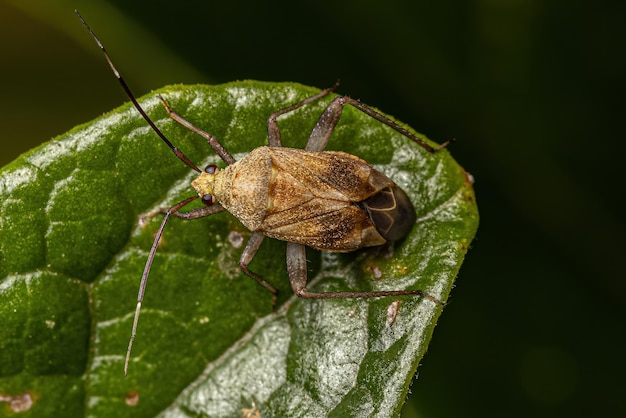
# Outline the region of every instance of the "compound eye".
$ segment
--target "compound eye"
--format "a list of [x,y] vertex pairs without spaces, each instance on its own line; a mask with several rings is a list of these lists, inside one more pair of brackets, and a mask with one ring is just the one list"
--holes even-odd
[[212,164],[205,166],[204,172],[205,172],[208,174],[213,174],[217,173],[218,169],[217,165]]
[[206,194],[202,196],[202,202],[207,206],[209,206],[213,204],[214,203],[214,199],[213,195],[209,194]]

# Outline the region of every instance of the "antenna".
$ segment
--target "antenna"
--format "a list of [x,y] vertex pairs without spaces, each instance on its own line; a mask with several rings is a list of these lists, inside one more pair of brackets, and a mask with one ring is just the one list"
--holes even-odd
[[200,174],[202,172],[186,155],[171,143],[150,118],[139,104],[128,86],[114,65],[101,41],[97,37],[78,11],[76,9],[75,12],[84,26],[89,32],[96,43],[103,53],[111,69],[123,88],[126,94],[135,107],[157,135],[159,136],[181,161]]
[[[143,273],[138,294],[137,302],[132,329],[124,365],[124,374],[127,375],[131,352],[137,329],[139,317],[149,274],[156,252],[161,237],[171,215],[176,214],[181,208],[200,196],[195,195],[176,204],[167,211],[157,232],[147,259]],[[181,161],[197,172],[202,172],[196,165],[189,160],[187,156],[170,142],[149,117],[138,103],[130,89],[112,62],[103,45],[91,29],[77,10],[75,12],[82,23],[89,32],[103,53],[111,69],[134,106],[154,131],[168,146]],[[167,112],[171,112],[169,108],[166,103]]]

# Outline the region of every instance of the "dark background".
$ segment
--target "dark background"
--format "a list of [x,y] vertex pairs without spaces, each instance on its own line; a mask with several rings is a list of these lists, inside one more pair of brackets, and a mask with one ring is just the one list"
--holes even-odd
[[265,2],[185,1],[54,1],[0,0],[0,138],[2,142],[1,166],[25,151],[126,101],[99,52],[72,13],[78,7],[104,43],[138,96],[171,83],[217,83],[241,79],[293,81],[324,88],[342,79],[341,91],[395,116],[439,142],[456,137],[450,151],[474,177],[482,224],[458,279],[404,411],[405,417],[553,417],[626,416],[624,373],[626,276],[623,268],[626,207],[620,165],[624,155],[626,2],[553,0],[357,1],[334,0]]

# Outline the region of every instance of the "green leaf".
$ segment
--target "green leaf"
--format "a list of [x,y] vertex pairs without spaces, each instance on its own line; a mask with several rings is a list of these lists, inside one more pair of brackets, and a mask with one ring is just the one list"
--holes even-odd
[[[237,237],[252,235],[227,212],[194,221],[172,220],[167,227],[152,268],[128,376],[124,378],[123,367],[140,277],[160,216],[141,224],[138,217],[160,207],[169,206],[194,193],[189,184],[195,173],[177,160],[129,104],[21,156],[0,172],[0,386],[1,398],[25,396],[33,400],[26,416],[151,416],[164,412],[164,416],[243,416],[259,409],[262,416],[391,416],[399,412],[442,309],[428,299],[411,297],[346,300],[299,300],[292,295],[285,270],[285,243],[267,238],[250,267],[280,289],[277,305],[273,311],[271,294],[239,271]],[[370,249],[347,254],[322,253],[306,249],[309,262],[309,290],[423,289],[445,301],[479,222],[472,187],[464,170],[444,151],[431,155],[403,136],[349,106],[327,148],[357,154],[394,179],[407,192],[415,206],[419,218],[408,238],[391,249]],[[274,84],[248,81],[215,86],[169,86],[141,100],[142,105],[171,141],[200,166],[220,162],[204,140],[170,120],[155,95],[163,94],[178,113],[216,136],[238,159],[251,149],[266,144],[266,119],[271,113],[319,91],[291,83]],[[310,131],[329,98],[280,118],[284,146],[303,147]],[[0,415],[12,415],[8,403]],[[394,305],[400,308],[392,322]]]

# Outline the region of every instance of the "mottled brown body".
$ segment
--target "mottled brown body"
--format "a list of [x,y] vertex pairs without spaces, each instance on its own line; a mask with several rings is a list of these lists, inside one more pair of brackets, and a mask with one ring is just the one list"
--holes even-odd
[[397,189],[392,180],[374,169],[362,159],[346,153],[330,151],[317,152],[281,147],[259,147],[237,162],[213,174],[203,172],[192,184],[200,196],[211,194],[250,230],[273,238],[306,245],[316,249],[338,252],[354,251],[359,248],[385,244],[387,240],[379,231],[365,208],[368,200],[382,191],[391,197],[391,206],[396,206],[392,191]]

